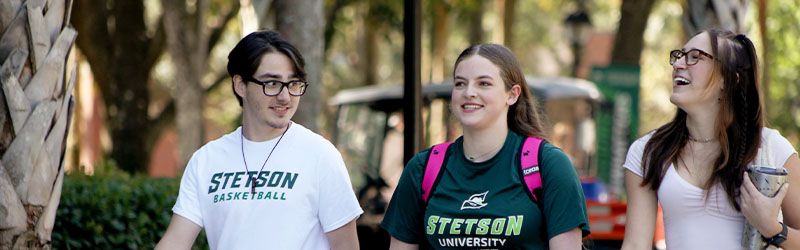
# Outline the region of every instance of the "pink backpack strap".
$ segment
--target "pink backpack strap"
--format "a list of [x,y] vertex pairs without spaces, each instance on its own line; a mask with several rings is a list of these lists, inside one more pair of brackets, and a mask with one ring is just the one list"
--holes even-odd
[[538,202],[538,198],[533,191],[537,188],[541,188],[542,186],[540,171],[538,162],[539,150],[543,139],[538,137],[528,137],[523,144],[521,155],[521,165],[524,181],[526,184],[529,192],[533,197],[535,202]]
[[442,167],[448,147],[453,143],[449,142],[445,143],[434,145],[431,150],[429,156],[425,169],[425,172],[422,181],[422,198],[425,203],[427,203],[432,187],[438,176]]

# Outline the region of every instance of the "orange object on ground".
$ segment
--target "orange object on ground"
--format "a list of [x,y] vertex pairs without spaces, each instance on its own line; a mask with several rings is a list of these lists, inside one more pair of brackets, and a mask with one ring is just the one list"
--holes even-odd
[[[626,215],[627,204],[622,202],[598,202],[588,201],[587,206],[591,234],[586,238],[598,240],[623,240],[625,231]],[[659,240],[663,245],[664,236],[663,217],[660,205],[657,214],[657,218],[653,244],[658,246]]]
[[623,240],[625,229],[626,203],[616,202],[587,202],[587,210],[591,232],[588,238],[602,240]]

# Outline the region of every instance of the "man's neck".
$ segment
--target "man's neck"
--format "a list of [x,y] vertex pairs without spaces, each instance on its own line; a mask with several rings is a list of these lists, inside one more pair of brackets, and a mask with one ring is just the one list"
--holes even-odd
[[255,142],[261,142],[270,140],[274,139],[278,137],[286,131],[287,131],[289,126],[291,126],[291,121],[281,128],[274,127],[264,122],[247,122],[243,118],[242,130],[243,136],[248,140]]

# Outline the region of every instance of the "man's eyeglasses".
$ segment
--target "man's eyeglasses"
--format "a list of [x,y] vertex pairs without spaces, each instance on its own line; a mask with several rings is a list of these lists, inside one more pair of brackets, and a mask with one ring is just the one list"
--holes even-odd
[[303,96],[309,84],[303,80],[292,80],[287,82],[283,82],[278,80],[259,81],[253,78],[250,78],[246,80],[260,85],[263,87],[263,93],[267,96],[278,96],[285,87],[288,91],[291,96]]
[[698,49],[693,49],[686,52],[679,50],[672,50],[670,53],[670,65],[672,65],[679,59],[683,57],[685,58],[685,62],[687,66],[696,65],[699,60],[701,56],[705,56],[712,60],[715,58],[710,54]]

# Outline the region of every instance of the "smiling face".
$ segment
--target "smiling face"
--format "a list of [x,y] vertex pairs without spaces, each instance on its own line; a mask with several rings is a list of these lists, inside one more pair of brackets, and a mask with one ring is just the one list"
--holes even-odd
[[514,104],[519,96],[520,90],[519,85],[514,85],[510,90],[506,90],[506,85],[497,66],[482,56],[470,56],[459,63],[455,68],[454,86],[451,96],[451,109],[465,129],[482,129],[497,126],[507,126],[507,115],[510,105]]
[[[296,111],[300,98],[299,96],[291,96],[285,87],[277,96],[266,96],[261,85],[243,80],[241,76],[235,75],[234,80],[236,93],[242,97],[244,111],[243,112],[243,122],[244,126],[256,128],[271,128],[278,129],[285,128]],[[265,54],[261,57],[259,66],[252,77],[259,81],[278,80],[286,82],[292,80],[298,80],[292,63],[286,55],[276,52],[270,52]]]
[[[689,59],[690,61],[697,59],[696,65],[687,65],[685,58],[694,55],[685,55],[673,63],[673,92],[670,98],[671,102],[684,110],[693,106],[701,106],[714,105],[717,101],[721,94],[722,85],[719,77],[712,77],[714,74],[714,60],[709,57],[701,55]],[[708,32],[704,32],[695,36],[681,49],[686,52],[696,49],[704,52],[714,57]]]

